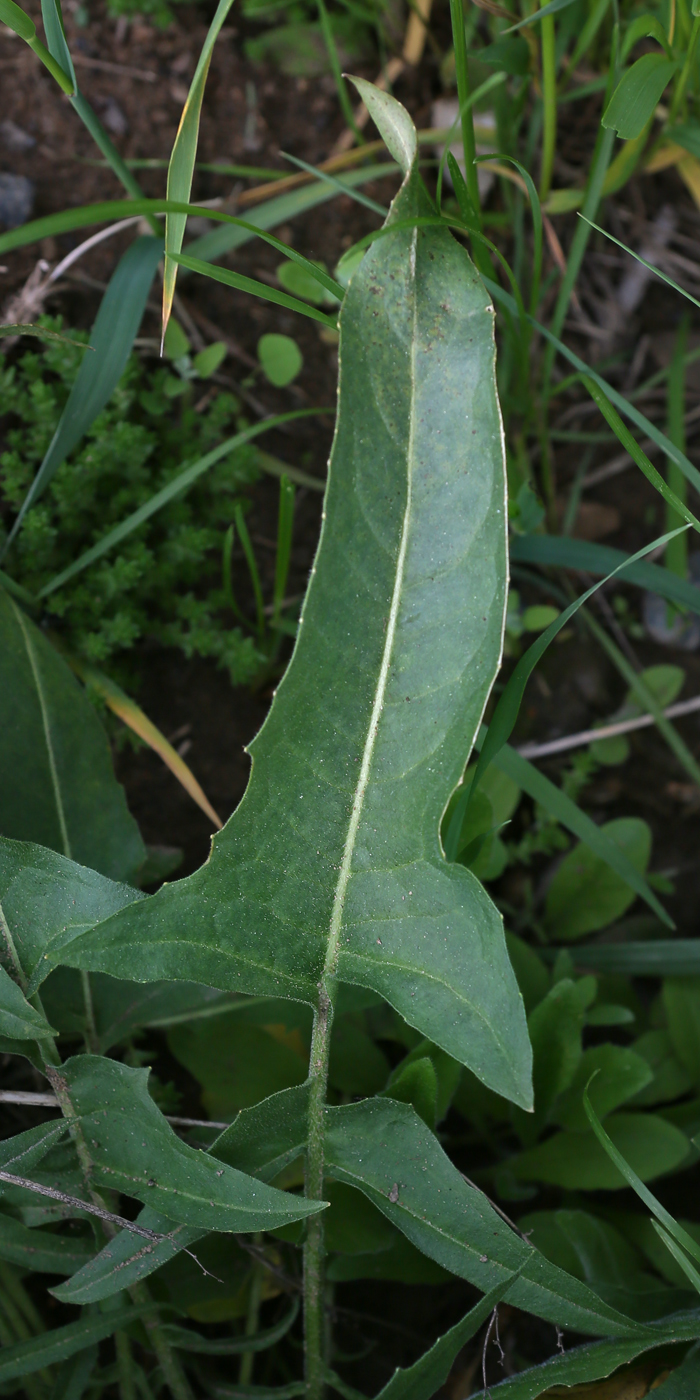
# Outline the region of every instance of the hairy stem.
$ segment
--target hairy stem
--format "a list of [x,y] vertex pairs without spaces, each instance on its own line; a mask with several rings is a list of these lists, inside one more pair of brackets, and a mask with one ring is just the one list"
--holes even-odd
[[[260,1307],[264,1277],[264,1269],[260,1261],[255,1260],[252,1266],[251,1279],[245,1330],[246,1336],[253,1336],[258,1329]],[[255,1353],[251,1351],[242,1354],[240,1363],[239,1380],[239,1385],[248,1385],[252,1382]],[[254,1237],[254,1243],[258,1246],[262,1246],[262,1236],[259,1234]]]
[[[333,1009],[334,983],[324,978],[319,987],[319,1003],[315,1016],[310,1058],[311,1095],[309,1109],[305,1180],[305,1194],[308,1199],[322,1199],[324,1170],[324,1115]],[[323,1214],[318,1214],[308,1222],[304,1256],[304,1292],[305,1362],[308,1400],[321,1400],[325,1389],[325,1331],[324,1227]]]

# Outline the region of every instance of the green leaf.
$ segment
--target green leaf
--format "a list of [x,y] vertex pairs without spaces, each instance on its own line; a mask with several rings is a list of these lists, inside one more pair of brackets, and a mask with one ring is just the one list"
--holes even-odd
[[[677,1242],[694,1258],[700,1262],[700,1243],[696,1242],[693,1238],[658,1201],[651,1191],[645,1186],[641,1177],[627,1158],[626,1154],[612,1139],[599,1121],[586,1092],[584,1096],[584,1104],[589,1121],[597,1139],[611,1162],[617,1167],[619,1173],[642,1201],[649,1208],[656,1219]],[[645,1121],[652,1121],[649,1114]]]
[[329,300],[329,294],[311,274],[308,270],[294,261],[289,259],[278,265],[276,272],[278,280],[284,290],[293,295],[309,301],[318,306],[327,305]]
[[64,25],[60,5],[60,0],[42,0],[42,16],[49,53],[71,80],[74,89],[78,89],[74,67],[66,39]]
[[418,1115],[429,1128],[434,1129],[437,1121],[437,1095],[438,1091],[437,1076],[431,1059],[425,1056],[399,1067],[397,1071],[392,1077],[386,1091],[386,1096],[396,1101],[412,1105]]
[[700,976],[679,978],[666,978],[663,985],[662,994],[670,1038],[677,1057],[688,1073],[696,1087],[700,1085]]
[[[557,869],[548,889],[545,904],[545,924],[550,937],[567,942],[574,941],[593,931],[606,927],[620,917],[634,901],[634,894],[625,881],[586,845],[580,844],[566,855]],[[647,867],[651,851],[651,832],[646,822],[638,818],[619,818],[604,825],[601,829],[606,836],[624,851],[632,865],[643,875]]]
[[[455,1274],[486,1291],[523,1268],[522,1276],[514,1281],[510,1299],[513,1305],[580,1331],[622,1336],[639,1333],[641,1327],[601,1301],[583,1284],[547,1263],[543,1256],[506,1225],[481,1192],[469,1186],[444,1153],[437,1140],[410,1107],[383,1098],[326,1110],[327,1174],[359,1188],[417,1248]],[[235,1129],[227,1130],[230,1142]]]
[[55,1034],[44,1017],[28,1003],[19,987],[0,964],[0,1035],[16,1039],[30,1039],[34,1040]]
[[[608,1340],[573,1348],[562,1355],[556,1354],[544,1363],[489,1388],[490,1394],[498,1400],[537,1400],[554,1386],[571,1387],[611,1376],[618,1368],[634,1360],[644,1353],[669,1341],[693,1341],[700,1330],[700,1321],[697,1314],[692,1313],[679,1319],[663,1320],[648,1328],[646,1336],[633,1340]],[[664,1396],[662,1390],[653,1392],[654,1400],[673,1400],[673,1391]]]
[[29,42],[36,37],[36,28],[30,17],[12,0],[0,0],[0,22],[4,24],[26,42]]
[[693,1086],[693,1078],[673,1051],[672,1040],[667,1030],[650,1030],[633,1042],[632,1048],[636,1054],[645,1060],[652,1072],[652,1079],[646,1087],[637,1092],[633,1101],[636,1106],[650,1106],[674,1100],[687,1093]]
[[67,1131],[64,1122],[62,1121],[43,1124],[0,1142],[0,1168],[13,1174],[27,1176],[65,1136]]
[[638,1252],[615,1226],[586,1211],[575,1209],[561,1209],[554,1211],[539,1211],[519,1218],[519,1227],[551,1262],[592,1286],[610,1290],[614,1288],[632,1290],[635,1285],[643,1288],[650,1278],[648,1274],[640,1276],[642,1260]]
[[224,361],[228,352],[227,347],[223,342],[214,342],[194,356],[193,365],[199,377],[203,379],[209,378],[214,374]]
[[150,1242],[124,1228],[75,1273],[68,1282],[51,1289],[52,1295],[60,1301],[73,1305],[85,1305],[103,1301],[142,1281],[176,1256],[201,1240],[206,1232],[198,1227],[174,1225],[172,1219],[146,1206],[136,1217],[136,1222],[141,1228],[151,1230],[161,1235],[161,1239]]
[[66,1326],[48,1331],[11,1346],[4,1346],[0,1353],[0,1384],[37,1371],[49,1365],[61,1362],[111,1335],[114,1331],[128,1326],[140,1318],[153,1314],[157,1307],[153,1304],[143,1307],[120,1307],[101,1314],[92,1314]]
[[27,615],[4,590],[0,589],[0,763],[4,779],[0,787],[0,830],[3,836],[44,845],[116,879],[132,878],[145,859],[145,849],[136,824],[127,809],[124,793],[114,776],[108,739],[95,709],[61,656]]
[[[518,1180],[543,1182],[570,1190],[620,1190],[626,1185],[625,1177],[593,1134],[561,1132],[512,1159],[508,1164]],[[629,1112],[610,1115],[606,1122],[609,1138],[619,1153],[626,1159],[643,1182],[674,1170],[688,1157],[690,1150],[688,1139],[678,1128],[655,1115]]]
[[668,58],[672,57],[666,33],[659,19],[651,14],[643,14],[638,16],[628,25],[620,51],[620,61],[624,62],[634,46],[641,38],[653,37],[661,46]]
[[[208,30],[188,93],[170,158],[167,180],[167,199],[186,203],[189,201],[196,158],[201,113],[207,77],[215,43],[225,19],[231,7],[232,0],[220,0]],[[172,254],[181,252],[187,220],[183,214],[169,214],[166,219],[165,240],[165,262],[163,284],[163,334],[165,334],[170,316],[176,283],[177,267],[172,260]]]
[[146,236],[137,239],[120,260],[102,299],[89,342],[95,353],[84,355],[70,394],[52,440],[10,532],[3,555],[21,527],[26,513],[39,497],[65,458],[76,446],[108,401],[123,372],[141,321],[157,265],[162,255],[162,244],[159,239]]
[[52,945],[90,926],[131,902],[144,898],[134,887],[115,883],[89,868],[81,867],[44,847],[0,838],[0,905],[2,909],[0,944],[3,959],[26,985],[27,995],[33,994],[52,970],[51,951]]
[[537,952],[519,936],[507,930],[506,939],[509,956],[521,991],[528,1016],[548,993],[551,983],[551,976]]
[[525,1139],[531,1141],[546,1123],[555,1100],[571,1085],[581,1058],[583,1027],[586,1007],[595,999],[596,987],[594,979],[587,978],[575,983],[566,977],[555,984],[530,1015],[528,1025],[533,1051],[533,1079],[535,1090],[535,1116],[518,1115],[518,1126]]
[[94,1245],[91,1239],[70,1238],[51,1231],[28,1227],[10,1216],[0,1212],[0,1257],[28,1271],[58,1274],[73,1274],[91,1260],[94,1254]]
[[284,387],[297,377],[303,366],[303,357],[295,340],[287,335],[268,333],[259,338],[257,348],[258,358],[266,379],[276,387]]
[[172,316],[168,322],[163,341],[163,352],[166,359],[176,361],[188,355],[190,348],[190,341],[179,321]]
[[324,1203],[308,1201],[268,1187],[225,1165],[219,1168],[210,1155],[193,1149],[179,1139],[160,1112],[147,1090],[148,1070],[137,1070],[99,1056],[77,1055],[60,1068],[75,1112],[80,1116],[83,1133],[89,1144],[96,1181],[143,1201],[178,1223],[214,1230],[257,1231],[317,1213]]
[[[342,309],[340,404],[321,539],[294,654],[262,731],[253,744],[254,768],[246,796],[226,828],[214,840],[211,859],[202,870],[145,901],[142,916],[116,918],[63,950],[64,962],[136,978],[183,977],[242,992],[291,996],[316,1005],[321,975],[371,988],[387,999],[407,1021],[505,1096],[527,1107],[530,1101],[530,1051],[522,1003],[507,958],[500,916],[469,870],[444,863],[438,829],[445,803],[460,777],[499,663],[505,600],[505,478],[494,370],[493,311],[465,252],[444,228],[405,228],[407,218],[427,207],[415,162],[389,217],[403,226],[373,246],[352,280]],[[400,107],[395,147],[413,160],[416,133]]]
[[614,129],[622,139],[634,139],[640,135],[651,118],[666,87],[678,69],[678,62],[656,52],[642,55],[624,74],[616,88],[602,118],[603,127]]
[[653,1073],[647,1061],[631,1048],[605,1043],[588,1049],[582,1054],[573,1077],[565,1093],[561,1095],[552,1115],[553,1121],[572,1132],[587,1132],[589,1125],[583,1103],[583,1093],[590,1081],[589,1097],[597,1114],[601,1119],[644,1090],[652,1081]]

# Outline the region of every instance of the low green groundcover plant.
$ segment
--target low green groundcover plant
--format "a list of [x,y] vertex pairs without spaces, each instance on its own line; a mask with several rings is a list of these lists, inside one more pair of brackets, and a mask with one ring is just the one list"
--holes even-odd
[[[45,598],[45,615],[73,652],[95,666],[121,661],[145,637],[182,650],[186,656],[212,657],[227,670],[234,685],[249,682],[261,663],[254,639],[237,625],[222,585],[221,554],[223,541],[242,491],[256,479],[256,448],[242,444],[142,525],[119,549]],[[187,460],[196,459],[246,424],[233,394],[219,391],[201,411],[196,402],[207,390],[200,381],[186,387],[165,367],[150,368],[134,353],[111,399],[92,424],[81,445],[56,471],[44,496],[29,515],[6,567],[12,578],[34,594],[171,480]],[[1,432],[0,492],[5,518],[10,520],[20,506],[51,441],[84,353],[77,345],[51,341],[20,355],[12,364],[0,355]],[[60,318],[43,318],[43,325],[60,329]],[[74,341],[87,342],[85,332],[70,332]]]

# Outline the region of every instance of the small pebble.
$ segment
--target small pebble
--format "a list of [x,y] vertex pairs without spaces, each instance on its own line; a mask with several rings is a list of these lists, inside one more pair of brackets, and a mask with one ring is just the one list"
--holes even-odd
[[102,112],[102,120],[106,128],[115,135],[120,136],[125,135],[128,130],[128,121],[123,111],[115,99],[110,96],[104,104]]
[[3,143],[10,151],[26,151],[33,148],[36,144],[35,139],[10,119],[5,119],[0,124],[0,137]]
[[31,216],[34,204],[35,192],[34,183],[24,176],[6,172],[0,172],[0,225],[8,229],[17,227],[25,223]]

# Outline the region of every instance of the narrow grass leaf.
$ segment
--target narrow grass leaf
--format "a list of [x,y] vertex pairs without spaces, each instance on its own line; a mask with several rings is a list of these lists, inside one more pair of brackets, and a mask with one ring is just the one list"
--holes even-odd
[[595,381],[587,376],[582,376],[582,383],[598,406],[602,415],[616,434],[619,441],[651,483],[678,515],[700,532],[700,522],[697,518],[671,488],[662,475],[658,472],[630,432],[604,392]]
[[672,929],[676,926],[640,873],[635,868],[618,845],[613,841],[563,792],[527,760],[506,744],[495,757],[493,764],[517,783],[522,789],[598,855],[640,896],[667,927]]
[[666,1229],[673,1239],[685,1249],[695,1260],[700,1261],[700,1246],[661,1204],[628,1163],[612,1142],[592,1107],[587,1088],[583,1096],[583,1103],[587,1118],[598,1140],[611,1160],[642,1202],[646,1205],[660,1224]]
[[76,91],[78,86],[72,60],[66,38],[63,20],[60,5],[60,0],[41,0],[42,17],[46,36],[48,50],[64,72],[69,76]]
[[513,33],[525,27],[533,24],[568,7],[575,0],[549,0],[546,4],[532,14],[517,23],[503,30],[502,33],[504,35]]
[[[700,308],[700,301],[673,279],[607,231],[591,220],[584,219],[591,227],[625,251],[628,255],[638,262],[684,297]],[[579,218],[585,218],[580,213]]]
[[51,442],[14,523],[5,547],[4,554],[21,528],[27,512],[38,499],[57,469],[89,429],[110,398],[124,370],[140,324],[157,265],[162,255],[162,245],[159,239],[145,236],[138,239],[121,258],[103,297],[89,342],[95,353],[84,356],[67,402]]
[[0,338],[15,336],[29,336],[48,341],[52,341],[76,346],[82,349],[90,349],[94,347],[85,346],[83,342],[76,341],[46,327],[28,323],[24,324],[9,324],[0,326]]
[[[196,157],[200,120],[206,82],[215,43],[233,0],[220,0],[205,39],[181,117],[169,164],[167,182],[167,196],[169,200],[189,202]],[[171,311],[178,269],[171,256],[181,251],[186,227],[186,216],[179,214],[169,214],[166,219],[165,242],[165,262],[163,284],[163,309],[162,332],[164,337]]]
[[300,313],[333,329],[337,329],[337,315],[326,314],[312,305],[259,281],[185,254],[171,253],[170,261],[222,284],[258,297],[275,304]]
[[681,1268],[695,1290],[700,1294],[700,1274],[689,1261],[685,1253],[671,1236],[656,1220],[652,1220],[652,1226],[658,1235]]
[[656,539],[614,569],[607,577],[593,585],[577,599],[564,609],[519,659],[500,697],[489,725],[472,781],[463,801],[455,809],[447,836],[446,853],[448,859],[455,859],[455,850],[467,805],[490,762],[509,739],[517,721],[527,681],[538,662],[556,636],[584,603],[601,587],[626,568],[627,562],[633,564],[658,547],[662,547],[688,527],[683,526]]
[[[628,557],[621,551],[611,547],[567,537],[540,535],[513,536],[510,546],[510,557],[514,562],[531,563],[584,571],[598,575],[609,574]],[[700,615],[700,588],[661,565],[639,562],[625,570],[625,582],[655,593]]]
[[465,1317],[435,1342],[433,1346],[410,1367],[396,1370],[391,1379],[379,1393],[375,1400],[431,1400],[445,1382],[460,1351],[474,1336],[493,1311],[506,1296],[524,1269],[524,1264],[511,1279],[497,1285],[486,1294]]
[[110,709],[121,719],[124,724],[146,742],[159,756],[184,788],[217,829],[221,829],[223,824],[188,766],[157,727],[144,713],[134,700],[129,696],[107,676],[82,662],[79,657],[66,657],[74,671],[79,675],[86,685],[102,698]]
[[[295,419],[333,411],[329,409],[304,409],[270,417],[234,435],[194,462],[186,466],[164,487],[70,565],[47,583],[37,595],[39,599],[48,596],[106,554],[160,509],[187,489],[205,472],[212,466],[245,443],[251,441],[263,433]],[[313,483],[322,489],[324,483]]]
[[[553,349],[560,353],[582,376],[588,376],[598,387],[612,404],[631,421],[663,451],[667,457],[678,465],[686,478],[700,493],[700,472],[680,449],[649,419],[554,334],[530,315],[528,321],[549,343]],[[500,285],[488,278],[484,278],[485,285],[495,300],[513,315],[517,314],[516,302]]]
[[700,977],[700,939],[664,939],[618,944],[589,944],[576,950],[576,964],[585,967],[590,967],[604,973],[619,973],[631,977]]

